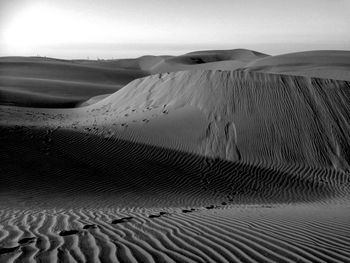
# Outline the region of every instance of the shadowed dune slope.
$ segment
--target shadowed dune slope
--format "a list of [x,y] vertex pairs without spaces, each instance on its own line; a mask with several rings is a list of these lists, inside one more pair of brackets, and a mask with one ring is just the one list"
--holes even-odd
[[13,205],[14,200],[23,200],[15,206],[49,208],[86,207],[95,208],[102,207],[106,208],[115,207],[123,208],[144,207],[164,207],[203,206],[224,201],[237,204],[286,203],[321,201],[346,194],[348,181],[345,173],[323,168],[314,169],[292,166],[286,172],[271,168],[266,168],[239,162],[230,162],[134,142],[112,138],[105,138],[94,135],[66,130],[22,129],[18,128],[12,129],[5,128],[0,131],[2,148],[0,154],[3,161],[0,192],[3,198],[0,205]]

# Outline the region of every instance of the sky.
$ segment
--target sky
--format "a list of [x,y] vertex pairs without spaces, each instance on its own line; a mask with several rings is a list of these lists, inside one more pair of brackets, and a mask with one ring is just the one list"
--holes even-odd
[[176,55],[198,50],[247,48],[270,54],[278,54],[317,49],[350,50],[350,0],[296,0],[290,1],[272,0],[78,0],[0,0],[0,56],[44,56],[60,58],[106,58],[117,58],[136,57],[149,54],[156,55]]

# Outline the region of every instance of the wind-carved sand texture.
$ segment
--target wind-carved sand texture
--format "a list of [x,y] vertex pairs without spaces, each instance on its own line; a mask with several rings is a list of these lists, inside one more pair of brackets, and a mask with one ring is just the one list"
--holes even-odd
[[[57,108],[56,100],[51,108],[21,107],[20,93],[16,93],[18,104],[0,106],[0,262],[350,262],[350,175],[349,167],[350,83],[342,78],[319,78],[311,70],[297,76],[280,72],[268,73],[256,68],[224,69],[231,63],[270,63],[273,58],[257,52],[242,50],[228,51],[202,51],[175,57],[144,57],[134,60],[102,61],[78,61],[79,65],[103,68],[115,67],[139,70],[142,63],[145,76],[141,76],[110,95],[98,91],[75,108]],[[180,68],[187,63],[191,70],[161,72],[161,63],[167,67]],[[340,76],[335,65],[331,76]],[[215,69],[213,63],[221,63],[223,67]],[[28,84],[26,92],[31,92],[33,87]],[[299,64],[290,63],[293,71]],[[327,57],[339,58],[330,52]],[[149,68],[160,70],[153,74]]]

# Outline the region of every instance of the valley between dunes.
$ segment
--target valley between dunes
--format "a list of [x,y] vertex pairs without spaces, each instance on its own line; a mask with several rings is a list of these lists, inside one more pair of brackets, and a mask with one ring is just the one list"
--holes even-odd
[[272,56],[249,50],[237,49],[192,52],[181,56],[146,56],[134,59],[91,61],[85,60],[67,61],[47,58],[0,57],[0,262],[350,262],[350,51],[314,51]]

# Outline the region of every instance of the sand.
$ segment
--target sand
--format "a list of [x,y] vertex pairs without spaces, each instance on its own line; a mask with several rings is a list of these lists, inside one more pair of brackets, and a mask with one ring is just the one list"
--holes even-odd
[[[139,77],[111,94],[97,93],[76,107],[57,108],[57,101],[51,102],[43,95],[40,100],[50,107],[21,107],[22,103],[0,106],[0,154],[2,162],[0,169],[0,262],[350,262],[350,218],[349,127],[350,83],[345,80],[314,77],[310,72],[298,75],[282,72],[262,72],[256,68],[223,69],[231,63],[253,64],[273,58],[260,53],[238,50],[232,51],[201,51],[177,57],[166,56],[114,61],[98,61],[94,68],[101,70],[113,67],[142,72],[147,76]],[[85,80],[83,73],[74,81],[87,82],[99,89],[101,80],[97,75]],[[93,68],[90,61],[73,61],[83,68]],[[25,91],[32,96],[35,85],[27,84]],[[26,101],[21,92],[16,89],[16,99]],[[170,72],[161,71],[161,63],[165,68],[174,63]],[[159,68],[155,75],[150,70],[157,62]],[[330,75],[339,76],[337,64]],[[43,73],[51,78],[53,71]],[[323,62],[314,58],[314,64]]]
[[291,75],[333,79],[350,81],[350,75],[349,71],[350,63],[350,51],[337,51],[327,50],[319,51],[310,51],[286,54],[274,56],[266,57],[252,61],[245,66],[246,70],[251,71],[255,71],[286,74]]
[[117,68],[107,68],[100,66],[98,62],[86,64],[79,61],[73,61],[44,58],[13,57],[4,57],[0,59],[0,103],[3,105],[12,105],[32,107],[51,108],[70,108],[79,105],[90,98],[98,95],[115,92],[131,81],[140,77],[148,75],[149,74],[140,70],[136,70]]

